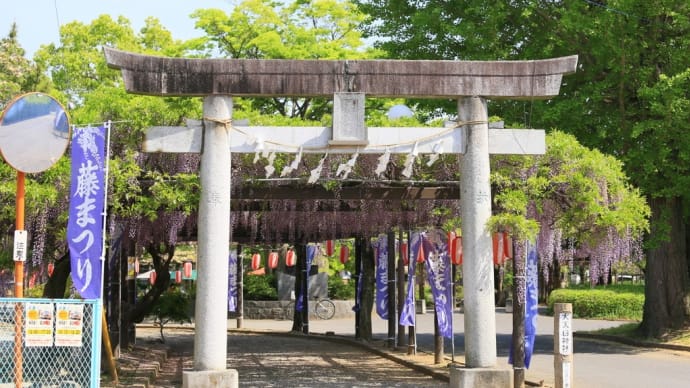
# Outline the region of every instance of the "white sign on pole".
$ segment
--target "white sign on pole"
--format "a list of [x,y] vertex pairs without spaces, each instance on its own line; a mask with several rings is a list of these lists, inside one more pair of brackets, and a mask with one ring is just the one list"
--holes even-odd
[[26,230],[15,230],[14,239],[14,244],[13,255],[14,261],[19,261],[23,262],[26,261],[27,234]]
[[560,312],[559,327],[558,340],[559,345],[558,347],[560,354],[566,356],[571,354],[572,350],[572,313],[568,312]]

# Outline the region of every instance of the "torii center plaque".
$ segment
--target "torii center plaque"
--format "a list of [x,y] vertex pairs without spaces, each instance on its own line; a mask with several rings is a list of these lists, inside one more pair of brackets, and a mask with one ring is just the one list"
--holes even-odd
[[[461,163],[461,215],[463,222],[465,333],[465,361],[468,369],[490,369],[496,367],[496,341],[491,237],[485,226],[491,212],[489,172],[489,153],[539,154],[544,152],[544,131],[488,130],[487,99],[548,99],[558,95],[563,75],[576,72],[577,56],[527,61],[346,60],[186,59],[146,56],[105,48],[107,65],[121,70],[126,90],[131,93],[162,96],[204,96],[204,122],[187,128],[155,127],[147,140],[149,150],[160,152],[201,152],[201,177],[202,193],[199,208],[199,248],[194,369],[203,375],[202,371],[223,371],[226,367],[226,339],[227,325],[226,312],[218,306],[227,305],[227,269],[230,199],[230,152],[254,152],[236,132],[231,133],[232,96],[249,97],[337,97],[339,109],[352,109],[351,114],[334,113],[333,128],[321,128],[319,133],[302,136],[297,132],[305,128],[294,128],[290,133],[293,144],[308,139],[322,139],[309,148],[330,152],[383,152],[373,140],[383,132],[393,137],[398,128],[365,128],[363,123],[353,122],[342,124],[336,117],[359,117],[364,104],[355,96],[405,98],[452,98],[458,101],[458,129],[448,136],[451,152],[464,154]],[[193,372],[184,374],[185,387],[200,384]],[[267,137],[272,133],[271,127],[245,127],[245,132],[260,131]],[[175,134],[166,140],[167,131]],[[203,131],[204,142],[198,141]]]

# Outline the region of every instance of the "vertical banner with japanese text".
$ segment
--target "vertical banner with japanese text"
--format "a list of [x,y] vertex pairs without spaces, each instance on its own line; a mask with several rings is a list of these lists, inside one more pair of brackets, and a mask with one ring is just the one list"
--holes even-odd
[[229,257],[228,287],[228,312],[236,312],[237,308],[238,301],[237,270],[237,259],[238,261],[237,251],[231,250]]
[[317,246],[311,244],[306,246],[306,273],[303,275],[306,276],[306,281],[303,283],[307,284],[307,288],[305,291],[304,286],[301,287],[299,295],[296,298],[295,311],[303,311],[303,296],[305,292],[308,293],[309,275],[312,264],[317,250]]
[[415,307],[414,286],[414,282],[416,266],[416,259],[420,254],[424,255],[422,244],[422,235],[419,233],[412,233],[410,240],[410,248],[412,255],[408,264],[408,281],[406,297],[400,315],[399,324],[403,326],[415,326],[415,315],[416,311]]
[[526,266],[526,303],[525,326],[525,366],[529,368],[535,340],[537,327],[538,305],[538,275],[537,252],[537,248],[535,244],[528,243]]
[[387,235],[382,235],[372,244],[375,250],[376,268],[375,274],[376,284],[376,313],[383,319],[388,319],[388,267],[388,250]]
[[71,158],[71,186],[67,237],[71,261],[71,276],[75,287],[83,299],[97,299],[101,297],[101,284],[103,244],[103,217],[105,193],[104,175],[105,171],[105,139],[106,129],[102,127],[97,128],[75,128],[73,134]]
[[453,334],[452,309],[452,294],[450,264],[450,258],[448,252],[448,245],[447,234],[441,231],[435,230],[425,234],[422,240],[425,252],[428,252],[425,262],[429,282],[432,291],[439,332],[443,337],[452,338]]

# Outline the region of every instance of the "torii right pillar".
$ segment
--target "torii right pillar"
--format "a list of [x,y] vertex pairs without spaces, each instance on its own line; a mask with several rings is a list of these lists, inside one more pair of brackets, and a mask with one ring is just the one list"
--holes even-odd
[[460,163],[461,211],[464,261],[462,265],[463,273],[464,305],[465,368],[451,367],[450,387],[473,387],[510,387],[512,380],[511,370],[496,368],[497,357],[493,266],[491,236],[486,226],[492,212],[491,205],[488,116],[486,98],[476,97],[463,97],[458,100],[458,125],[465,126],[466,142],[466,149]]
[[486,99],[479,97],[465,97],[458,101],[459,123],[464,123],[466,136],[466,153],[462,156],[460,165],[461,209],[464,260],[463,265],[463,287],[469,291],[464,294],[465,324],[465,364],[470,368],[490,367],[496,364],[496,353],[494,283],[492,255],[492,240],[486,225],[491,215],[491,197],[488,138],[488,119]]

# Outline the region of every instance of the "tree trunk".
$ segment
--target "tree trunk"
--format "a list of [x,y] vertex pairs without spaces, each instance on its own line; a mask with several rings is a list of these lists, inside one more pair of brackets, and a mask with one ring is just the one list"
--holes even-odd
[[67,281],[71,272],[71,267],[69,250],[55,262],[53,273],[49,278],[44,288],[43,295],[44,298],[49,298],[54,299],[61,298],[65,298],[65,294]]
[[[158,300],[163,293],[167,291],[170,285],[170,277],[169,273],[170,263],[174,257],[175,245],[164,243],[149,243],[146,247],[147,252],[151,255],[154,268],[157,276],[155,282],[152,286],[144,295],[139,298],[134,306],[128,306],[127,316],[126,318],[128,322],[141,323],[147,315],[149,315]],[[125,272],[126,270],[126,262],[125,265]]]
[[[404,239],[402,228],[399,232],[399,246],[398,261],[396,273],[397,279],[397,309],[396,316],[402,311],[406,297],[405,288],[405,267],[402,247]],[[405,329],[406,327],[398,323],[397,345],[401,347],[405,345]]]
[[367,341],[372,341],[372,311],[374,303],[375,275],[374,256],[371,244],[368,238],[361,238],[362,258],[363,263],[362,267],[363,271],[361,275],[362,287],[362,293],[359,320],[360,339]]
[[297,311],[296,308],[298,300],[301,296],[302,292],[301,293],[303,279],[302,264],[302,260],[306,261],[306,255],[305,257],[306,248],[304,244],[295,244],[294,249],[297,255],[297,259],[295,275],[294,292],[295,298],[293,306],[294,306],[293,315],[293,325],[291,330],[294,332],[302,332],[304,322],[302,312]]
[[651,223],[652,227],[651,238],[652,247],[647,250],[647,259],[645,289],[645,301],[642,321],[640,325],[640,332],[647,337],[659,337],[668,330],[682,327],[690,319],[688,266],[686,243],[686,229],[683,217],[683,206],[681,198],[651,198],[650,205],[652,212]]

